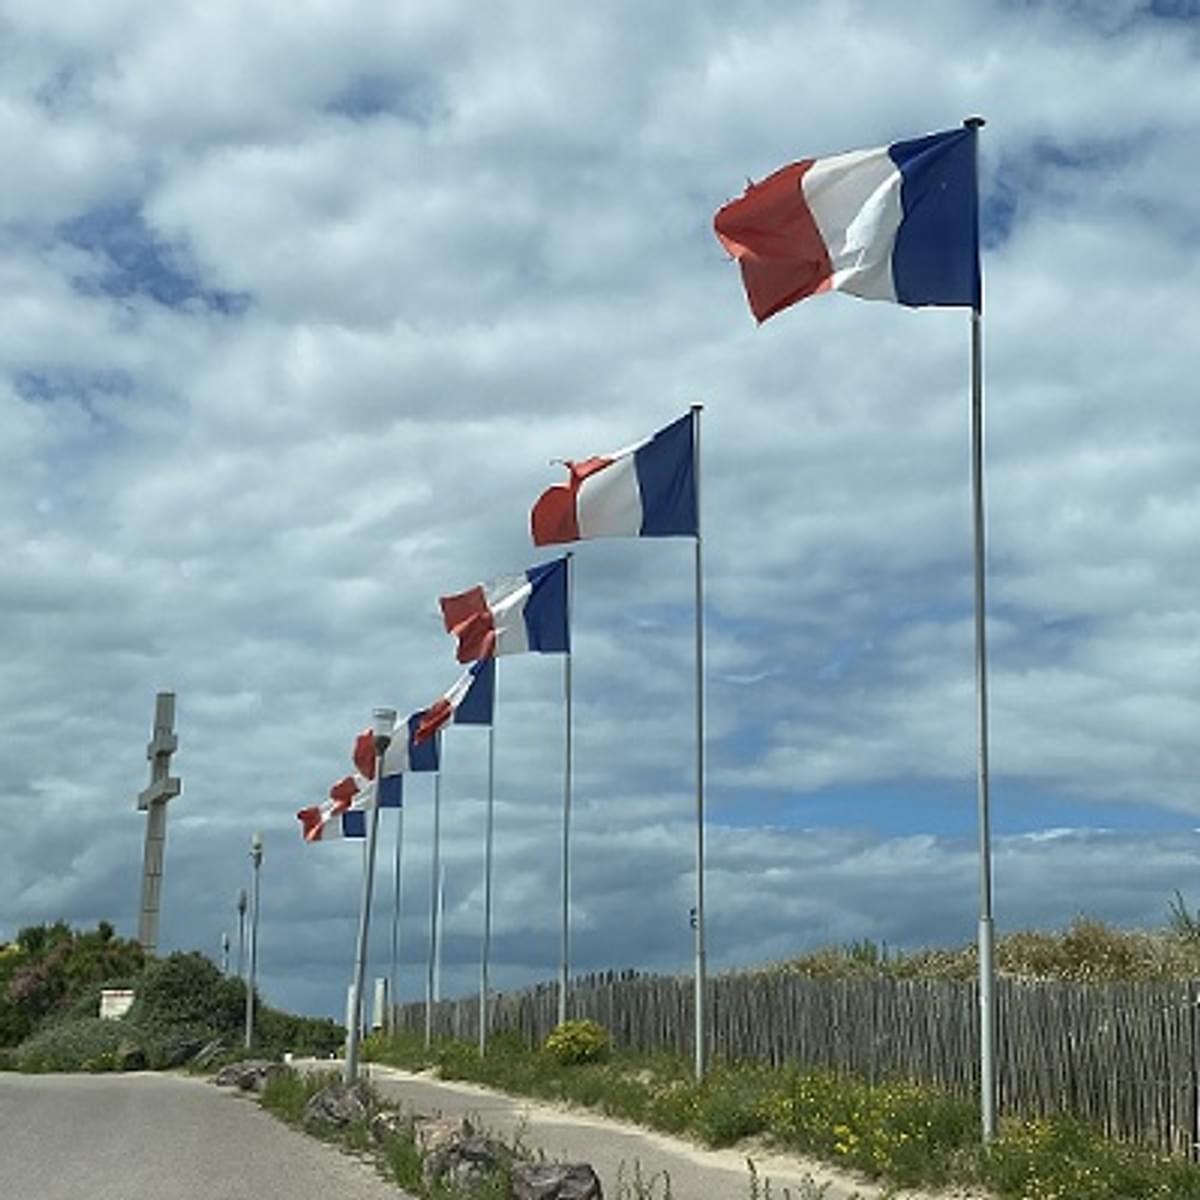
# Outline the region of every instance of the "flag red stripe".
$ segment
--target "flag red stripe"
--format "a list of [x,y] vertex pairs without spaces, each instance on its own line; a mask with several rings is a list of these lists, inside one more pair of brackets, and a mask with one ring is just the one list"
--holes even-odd
[[365,730],[357,736],[353,748],[352,759],[359,773],[366,779],[374,779],[375,771],[375,748],[373,732],[369,730]]
[[452,719],[454,709],[447,697],[441,697],[430,706],[415,731],[413,740],[415,745],[419,745],[431,738]]
[[483,588],[478,585],[464,592],[439,598],[446,630],[458,638],[457,661],[466,663],[493,656],[496,638],[493,620]]
[[802,181],[814,160],[809,159],[782,168],[759,183],[749,185],[743,196],[723,206],[713,219],[716,234],[731,256],[738,260],[749,304],[757,320],[761,322],[794,302],[828,288],[833,269],[825,242],[805,198]]
[[321,809],[317,806],[310,806],[297,812],[297,818],[301,821],[303,838],[307,842],[314,842],[321,839],[323,824],[321,817]]
[[598,456],[575,462],[569,461],[565,464],[571,476],[566,483],[554,485],[543,492],[531,510],[531,531],[534,544],[539,546],[580,541],[580,531],[578,521],[578,493],[584,480],[611,464],[614,459]]

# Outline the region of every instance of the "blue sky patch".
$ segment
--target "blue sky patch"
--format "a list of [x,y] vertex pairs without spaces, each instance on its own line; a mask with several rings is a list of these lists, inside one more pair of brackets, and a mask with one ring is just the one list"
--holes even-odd
[[178,308],[196,303],[215,312],[236,316],[248,309],[251,299],[248,293],[206,288],[184,250],[157,237],[146,223],[139,208],[133,203],[96,208],[58,227],[62,240],[94,256],[99,268],[95,277],[75,280],[76,286],[86,293],[99,293],[118,298],[148,296],[165,307]]

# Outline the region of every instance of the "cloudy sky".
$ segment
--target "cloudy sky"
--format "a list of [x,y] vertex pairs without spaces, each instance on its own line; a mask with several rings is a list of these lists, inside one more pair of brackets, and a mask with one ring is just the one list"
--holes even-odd
[[[1161,924],[1173,888],[1200,905],[1200,555],[1200,417],[1195,413],[1200,6],[1182,1],[925,2],[919,23],[898,6],[858,3],[436,3],[105,0],[88,6],[0,0],[0,284],[0,657],[1,935],[56,917],[136,931],[144,821],[136,812],[156,690],[176,691],[183,795],[170,808],[161,945],[216,952],[247,874],[250,833],[264,834],[262,980],[270,1000],[305,1012],[342,1013],[357,914],[362,857],[354,843],[303,846],[294,814],[347,769],[350,742],[377,703],[411,711],[436,697],[458,674],[435,597],[541,560],[526,532],[530,502],[562,472],[549,461],[625,446],[703,401],[709,711],[709,942],[718,969],[863,937],[909,946],[970,940],[977,908],[966,315],[821,296],[756,327],[710,222],[716,207],[785,162],[947,129],[982,112],[990,618],[998,926],[1059,926],[1082,911],[1127,924]],[[690,969],[692,891],[691,544],[665,540],[587,543],[577,556],[574,956],[578,968]],[[508,988],[556,971],[563,661],[529,654],[500,663],[494,979]],[[478,966],[486,733],[462,727],[446,737],[443,791],[447,901],[445,994],[472,990]],[[431,779],[407,791],[402,994],[422,993],[426,950]],[[374,964],[386,970],[394,814],[386,814]]]

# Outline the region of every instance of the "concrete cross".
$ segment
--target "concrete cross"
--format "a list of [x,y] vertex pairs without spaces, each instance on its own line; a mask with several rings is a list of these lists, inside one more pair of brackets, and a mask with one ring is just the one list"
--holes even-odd
[[181,792],[181,781],[169,774],[170,758],[177,748],[178,740],[174,732],[175,695],[170,692],[159,692],[156,697],[153,737],[147,748],[147,757],[151,764],[151,778],[149,786],[138,795],[137,810],[148,812],[144,857],[138,939],[146,954],[156,953],[165,843],[167,802]]

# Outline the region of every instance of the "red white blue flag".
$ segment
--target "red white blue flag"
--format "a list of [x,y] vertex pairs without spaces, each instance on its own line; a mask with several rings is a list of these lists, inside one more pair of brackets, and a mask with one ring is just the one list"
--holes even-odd
[[565,463],[570,479],[544,491],[531,511],[531,532],[535,545],[558,544],[609,536],[634,537],[696,536],[699,529],[695,479],[694,415],[690,413],[642,441],[613,453]]
[[448,691],[426,710],[414,734],[414,743],[418,746],[433,736],[449,723],[489,725],[493,722],[494,698],[495,659],[489,658],[473,663],[455,682]]
[[805,297],[831,290],[913,306],[980,306],[981,293],[978,232],[975,128],[964,128],[929,135],[879,148],[798,161],[749,186],[744,195],[720,208],[714,219],[716,236],[739,265],[751,310],[759,323]]
[[568,598],[567,559],[561,558],[529,569],[520,575],[503,577],[439,599],[446,630],[458,639],[457,661],[465,663],[521,652],[566,653],[570,650],[567,610]]

